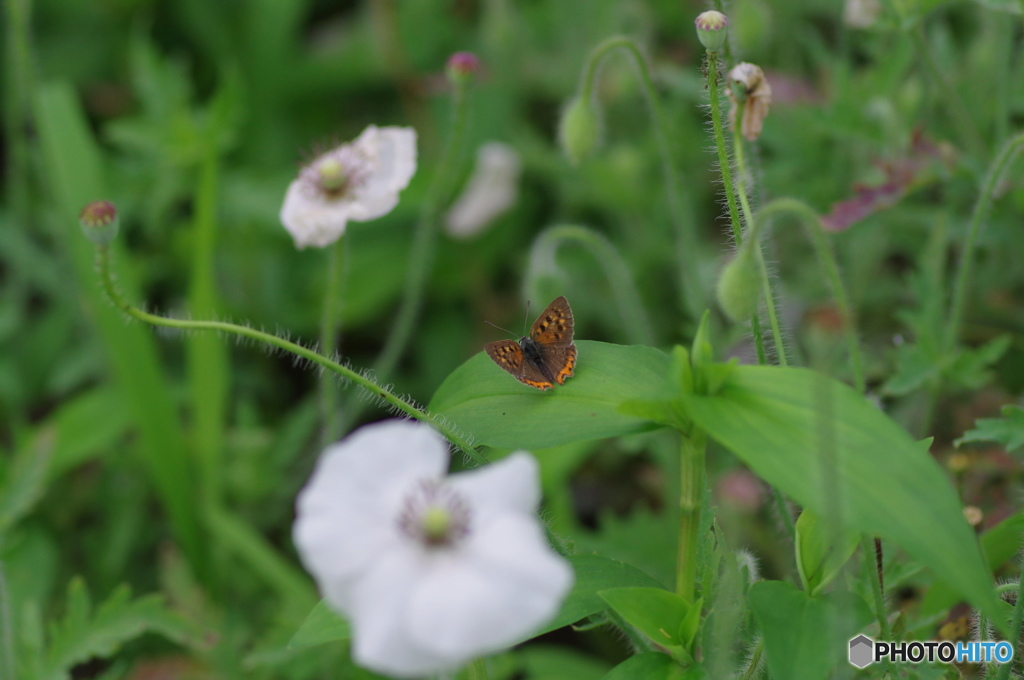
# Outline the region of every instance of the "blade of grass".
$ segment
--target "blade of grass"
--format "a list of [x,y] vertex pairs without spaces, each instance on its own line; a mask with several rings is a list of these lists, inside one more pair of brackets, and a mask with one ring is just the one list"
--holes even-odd
[[[139,432],[138,452],[147,466],[174,533],[198,574],[206,576],[206,561],[202,547],[197,505],[193,501],[193,482],[185,442],[170,387],[162,373],[153,338],[139,326],[126,324],[123,318],[104,298],[92,265],[93,246],[77,233],[76,216],[85,203],[103,198],[107,191],[103,181],[100,154],[70,84],[61,81],[42,84],[35,95],[35,121],[39,136],[45,181],[55,200],[57,216],[65,226],[67,255],[73,266],[75,281],[84,304],[86,313],[103,339],[114,378],[120,386]],[[133,292],[137,290],[135,278],[126,266],[117,273],[123,286]]]

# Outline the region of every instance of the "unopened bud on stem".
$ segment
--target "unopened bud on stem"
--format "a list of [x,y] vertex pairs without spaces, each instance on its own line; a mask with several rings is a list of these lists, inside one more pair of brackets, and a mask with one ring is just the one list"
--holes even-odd
[[739,249],[736,255],[724,268],[717,283],[717,295],[719,304],[730,320],[737,323],[750,318],[756,312],[760,297],[760,282],[759,269],[755,251],[757,242],[749,237]]
[[581,95],[574,99],[564,111],[559,126],[559,140],[564,151],[573,165],[578,165],[582,159],[594,150],[598,144],[600,129],[598,113],[590,97]]
[[710,10],[702,13],[696,18],[695,23],[699,40],[706,49],[711,52],[716,52],[722,48],[726,39],[726,29],[728,22],[727,17],[721,12]]
[[453,85],[461,86],[467,84],[473,80],[480,69],[480,63],[476,55],[470,52],[456,52],[449,57],[446,67],[446,73],[449,80]]
[[83,208],[79,216],[79,223],[83,233],[93,244],[106,246],[117,236],[119,228],[119,218],[115,205],[108,201],[94,201]]

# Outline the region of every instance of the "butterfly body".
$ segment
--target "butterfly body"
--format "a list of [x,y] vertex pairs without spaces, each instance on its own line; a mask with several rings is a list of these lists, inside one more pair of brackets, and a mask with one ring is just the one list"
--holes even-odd
[[543,390],[552,389],[556,384],[561,385],[573,374],[577,353],[573,340],[573,315],[565,297],[559,297],[545,309],[531,327],[529,336],[521,337],[519,341],[505,340],[490,343],[484,347],[489,356],[503,369],[525,384]]

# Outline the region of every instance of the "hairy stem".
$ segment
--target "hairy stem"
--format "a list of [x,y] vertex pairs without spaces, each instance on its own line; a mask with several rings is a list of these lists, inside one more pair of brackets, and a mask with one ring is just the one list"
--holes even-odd
[[703,431],[695,430],[692,434],[682,434],[680,479],[681,483],[680,502],[680,516],[678,542],[676,593],[689,603],[694,603],[696,579],[698,536],[703,493],[704,489],[706,436]]
[[104,290],[112,303],[123,312],[136,319],[152,325],[186,330],[217,331],[240,336],[275,347],[312,362],[362,387],[412,418],[431,424],[444,436],[459,448],[476,464],[482,464],[484,459],[467,440],[445,423],[424,412],[353,370],[306,347],[271,334],[244,326],[226,322],[214,321],[175,319],[146,312],[128,303],[116,288],[110,269],[109,249],[104,246],[96,246],[96,264]]

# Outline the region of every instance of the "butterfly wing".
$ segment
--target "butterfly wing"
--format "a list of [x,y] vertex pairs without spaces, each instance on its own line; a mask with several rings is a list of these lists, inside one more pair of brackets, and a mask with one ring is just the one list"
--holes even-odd
[[561,296],[553,301],[540,315],[531,327],[530,338],[545,348],[566,348],[573,347],[573,341],[574,323],[572,311],[565,297]]
[[551,389],[554,385],[543,374],[539,368],[525,359],[521,346],[513,340],[502,340],[489,343],[484,347],[487,353],[497,365],[525,384],[543,390]]
[[574,344],[567,347],[558,347],[547,350],[544,354],[543,359],[551,375],[553,375],[556,383],[559,385],[563,385],[566,379],[573,375],[577,354],[577,350]]

